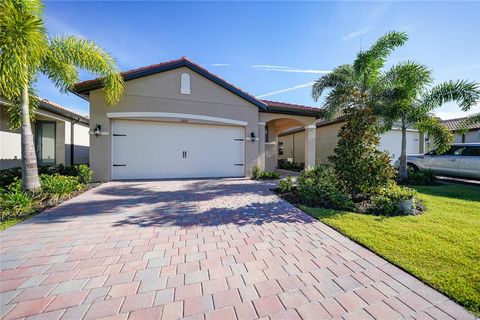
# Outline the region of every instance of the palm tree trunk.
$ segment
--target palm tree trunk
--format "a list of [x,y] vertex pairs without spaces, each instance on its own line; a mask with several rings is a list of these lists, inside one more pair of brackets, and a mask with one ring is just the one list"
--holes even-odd
[[405,181],[404,182],[408,180],[407,160],[406,149],[406,128],[403,118],[402,120],[402,127],[401,125],[402,132],[401,149],[400,162],[400,166],[399,170],[401,181]]
[[32,131],[29,110],[29,96],[28,87],[27,85],[22,89],[21,102],[21,146],[22,168],[22,184],[23,190],[33,192],[38,191],[41,187],[38,175],[37,161],[35,152],[35,148]]

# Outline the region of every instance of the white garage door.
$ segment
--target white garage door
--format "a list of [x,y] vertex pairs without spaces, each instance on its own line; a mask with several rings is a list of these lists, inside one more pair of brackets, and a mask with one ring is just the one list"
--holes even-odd
[[[401,142],[402,136],[401,131],[397,130],[392,130],[385,133],[381,136],[380,143],[380,149],[388,152],[391,158],[392,164],[400,157],[401,149]],[[419,154],[419,132],[407,131],[407,146],[406,150],[407,154]]]
[[233,177],[244,176],[244,128],[231,126],[169,123],[164,122],[121,120],[114,120],[112,126],[112,179],[138,179],[171,178],[220,177]]

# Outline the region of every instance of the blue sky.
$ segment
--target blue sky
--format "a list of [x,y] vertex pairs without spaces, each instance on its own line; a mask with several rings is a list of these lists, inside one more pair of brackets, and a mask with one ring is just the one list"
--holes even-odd
[[[412,59],[431,67],[436,83],[452,79],[466,79],[480,82],[480,2],[441,2],[201,2],[130,2],[116,1],[104,2],[46,1],[45,24],[51,34],[75,34],[95,41],[115,57],[122,71],[185,56],[253,95],[267,99],[308,105],[321,106],[321,102],[314,102],[310,96],[311,84],[325,72],[341,64],[351,63],[360,48],[367,48],[380,36],[390,30],[406,31],[411,39],[390,57],[387,67],[403,60]],[[40,78],[38,85],[40,95],[83,114],[88,114],[88,103],[72,94],[62,95],[46,78]],[[451,118],[465,115],[454,105],[449,105],[436,111],[441,118]],[[82,80],[91,79],[93,74],[81,73]]]

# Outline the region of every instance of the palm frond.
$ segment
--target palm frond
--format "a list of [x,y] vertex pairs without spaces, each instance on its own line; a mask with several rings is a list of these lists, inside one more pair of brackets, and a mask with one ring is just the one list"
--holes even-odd
[[459,107],[464,111],[468,111],[473,106],[479,103],[480,99],[480,87],[478,83],[466,81],[467,80],[459,80],[455,81],[449,81],[436,86],[422,96],[420,105],[423,110],[427,112],[439,107],[448,102],[457,102]]
[[356,76],[364,83],[363,86],[366,87],[374,81],[379,76],[381,68],[384,66],[386,59],[394,49],[404,44],[408,39],[407,33],[401,32],[391,31],[380,38],[366,51],[358,53],[353,65]]
[[421,92],[423,88],[432,83],[433,79],[431,70],[427,67],[421,64],[419,64],[413,61],[405,61],[393,66],[380,77],[380,82],[394,87],[403,89],[411,95],[414,98]]
[[429,137],[433,140],[434,146],[438,153],[442,153],[448,150],[449,146],[453,141],[453,135],[443,123],[437,118],[431,115],[426,115],[421,119],[420,119],[415,123],[415,127],[422,133],[427,133]]
[[326,97],[323,107],[324,112],[324,116],[328,121],[336,117],[340,114],[342,110],[352,106],[354,103],[352,95],[350,89],[340,87],[332,89]]
[[[122,76],[121,76],[114,60],[108,53],[91,41],[74,36],[66,37],[54,37],[49,40],[49,52],[48,57],[52,63],[57,63],[62,62],[64,66],[75,66],[87,71],[99,74],[102,78],[102,83],[104,87],[105,99],[108,104],[112,105],[118,102],[121,98],[123,92],[124,84]],[[49,70],[51,78],[55,80],[68,81],[64,85],[60,85],[60,89],[64,90],[73,86],[72,80],[76,77],[71,70],[66,73],[58,72],[58,67]]]
[[60,91],[64,93],[68,92],[79,79],[78,72],[76,66],[70,62],[65,60],[59,55],[50,50],[45,57],[41,68],[41,72],[47,76]]
[[341,65],[336,68],[330,73],[323,76],[316,81],[315,82],[312,88],[312,97],[316,102],[320,98],[323,92],[327,89],[333,89],[339,87],[351,87],[354,80],[353,75],[353,70],[351,65],[345,64],[346,65]]
[[1,55],[0,64],[0,94],[11,100],[20,96],[21,88],[27,86],[30,81],[34,77],[46,51],[47,40],[45,34],[44,24],[41,17],[43,7],[40,1],[36,0],[2,0],[0,3],[0,51]]

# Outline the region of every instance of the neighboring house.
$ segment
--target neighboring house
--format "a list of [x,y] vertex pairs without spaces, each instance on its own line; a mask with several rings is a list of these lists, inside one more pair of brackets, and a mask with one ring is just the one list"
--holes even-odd
[[90,163],[95,180],[167,178],[218,177],[249,176],[253,167],[258,164],[262,168],[273,171],[277,162],[276,141],[278,132],[301,125],[307,127],[310,134],[306,142],[306,164],[312,166],[315,162],[315,121],[319,115],[318,108],[279,105],[258,99],[213,74],[186,58],[174,60],[121,73],[126,83],[121,102],[112,107],[106,105],[100,79],[86,81],[76,84],[74,90],[76,94],[90,101],[90,131],[97,133],[90,139]]
[[[333,155],[338,139],[338,131],[344,123],[343,117],[338,118],[330,121],[320,119],[316,121],[316,164],[328,162],[328,156]],[[304,155],[303,144],[305,132],[303,128],[295,128],[286,131],[280,134],[278,140],[278,149],[279,159],[282,160],[297,163],[304,163]],[[392,164],[399,158],[401,150],[401,131],[399,127],[393,127],[391,130],[381,135],[379,148],[389,153]],[[416,154],[424,152],[424,137],[417,130],[407,129],[407,154]]]
[[[70,165],[89,162],[89,119],[86,117],[73,112],[48,100],[44,99],[39,101],[39,106],[36,111],[35,117],[35,121],[32,121],[32,129],[37,155],[37,159],[38,165],[55,165],[59,164]],[[21,166],[21,139],[20,130],[11,131],[9,127],[7,111],[9,104],[7,100],[0,98],[0,169],[3,169]]]
[[480,122],[470,124],[466,125],[464,121],[468,118],[464,117],[460,118],[445,120],[442,121],[445,125],[454,135],[454,143],[480,143]]

